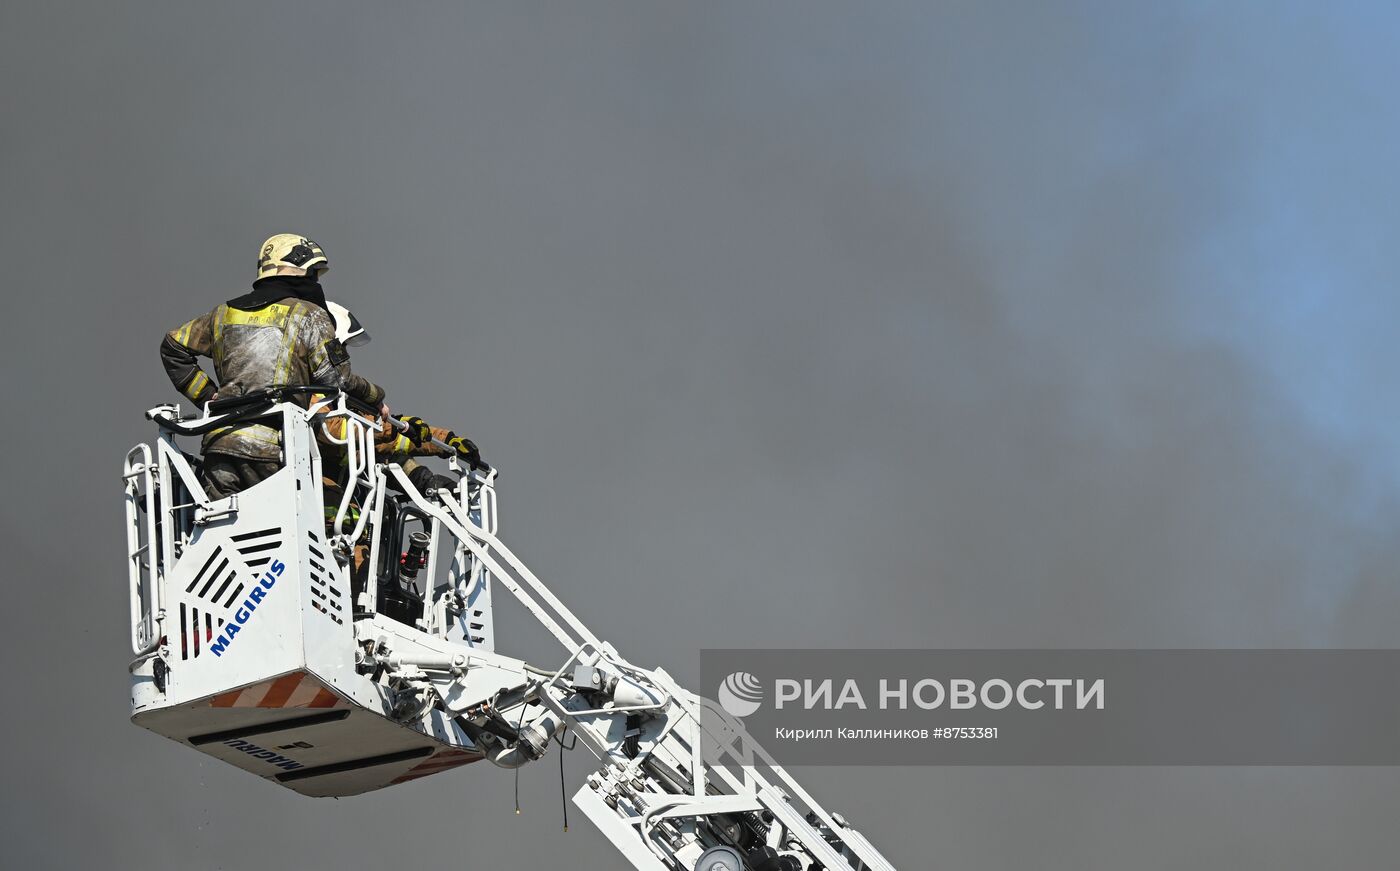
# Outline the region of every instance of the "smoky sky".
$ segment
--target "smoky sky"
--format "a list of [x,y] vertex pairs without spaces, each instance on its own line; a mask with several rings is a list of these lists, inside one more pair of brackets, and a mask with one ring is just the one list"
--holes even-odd
[[[129,725],[119,463],[126,448],[151,436],[142,411],[174,398],[155,353],[163,332],[247,288],[262,238],[287,231],[312,235],[329,253],[328,295],[352,307],[375,341],[353,351],[355,369],[388,387],[390,406],[471,435],[501,473],[502,535],[591,627],[629,657],[695,684],[701,647],[1393,647],[1398,639],[1396,271],[1400,194],[1395,12],[1368,4],[319,4],[13,3],[0,10],[0,238],[5,266],[7,686],[3,864],[30,867],[619,867],[611,846],[576,813],[563,834],[554,760],[521,772],[522,816],[512,813],[511,774],[481,765],[343,802],[306,800]],[[1400,781],[1391,769],[798,769],[818,799],[849,817],[899,868],[1374,868],[1395,851]],[[528,629],[512,634],[503,608],[497,632],[506,651],[548,663]],[[589,768],[582,752],[567,758],[570,793]]]

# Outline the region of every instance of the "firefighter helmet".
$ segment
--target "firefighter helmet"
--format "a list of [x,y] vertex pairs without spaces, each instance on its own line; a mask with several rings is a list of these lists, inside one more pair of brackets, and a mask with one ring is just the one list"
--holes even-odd
[[370,340],[370,336],[355,316],[345,306],[333,301],[327,301],[327,308],[333,318],[336,329],[336,338],[347,347],[365,344]]
[[329,270],[328,260],[322,248],[313,240],[297,234],[277,234],[267,239],[261,247],[258,262],[258,279],[277,274],[279,267],[288,267],[305,270],[309,273],[313,268],[319,273]]

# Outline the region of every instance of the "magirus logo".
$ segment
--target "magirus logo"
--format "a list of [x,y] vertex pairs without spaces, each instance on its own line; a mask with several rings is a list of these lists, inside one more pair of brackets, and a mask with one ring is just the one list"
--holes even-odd
[[728,675],[721,683],[718,690],[718,700],[722,708],[731,715],[742,718],[753,714],[761,705],[763,698],[762,683],[753,675],[746,672],[735,672]]

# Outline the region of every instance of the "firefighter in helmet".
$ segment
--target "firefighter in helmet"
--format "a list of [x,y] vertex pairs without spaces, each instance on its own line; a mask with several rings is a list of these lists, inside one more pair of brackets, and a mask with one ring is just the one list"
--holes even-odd
[[[173,385],[197,406],[216,398],[228,398],[275,386],[316,384],[339,389],[377,409],[386,420],[389,414],[383,388],[352,372],[345,345],[336,336],[336,326],[319,280],[329,267],[325,251],[311,239],[297,234],[277,234],[266,240],[259,250],[256,279],[250,292],[228,301],[170,331],[161,342],[160,355]],[[217,429],[203,437],[203,481],[211,498],[222,498],[250,487],[276,472],[282,465],[280,434],[275,428],[259,423],[243,423]],[[213,379],[199,366],[200,356],[213,362]]]
[[[375,438],[375,457],[380,462],[399,463],[414,486],[425,494],[434,489],[455,489],[457,481],[418,463],[414,457],[446,457],[454,454],[472,468],[486,468],[475,443],[446,429],[429,426],[419,417],[400,415],[385,424]],[[339,446],[345,442],[346,420],[338,417],[325,420],[322,431],[331,438],[321,441],[323,483],[327,524],[332,523],[339,506],[346,482],[345,451]],[[346,348],[365,344],[371,339],[359,320],[345,306],[329,300],[328,307],[336,326],[336,338]],[[354,526],[357,508],[353,503],[344,523]],[[433,441],[446,444],[448,448],[441,447]]]

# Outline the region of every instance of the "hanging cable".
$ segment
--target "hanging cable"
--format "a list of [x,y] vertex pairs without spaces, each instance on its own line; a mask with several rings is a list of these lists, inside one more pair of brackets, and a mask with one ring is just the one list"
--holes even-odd
[[565,746],[562,739],[563,731],[567,731],[567,727],[554,737],[560,748],[558,755],[559,761],[561,796],[561,803],[563,818],[563,830],[565,833],[569,832],[567,799],[565,783],[564,760],[564,754]]
[[[514,771],[515,814],[520,816],[521,812],[519,797],[520,769],[522,766],[517,765]],[[528,704],[522,701],[520,714],[517,725],[517,735],[516,742],[518,743],[520,739],[518,736],[523,726],[523,718]]]

